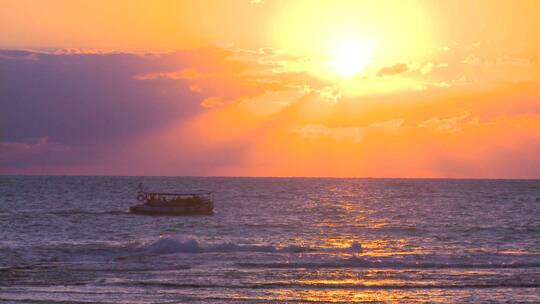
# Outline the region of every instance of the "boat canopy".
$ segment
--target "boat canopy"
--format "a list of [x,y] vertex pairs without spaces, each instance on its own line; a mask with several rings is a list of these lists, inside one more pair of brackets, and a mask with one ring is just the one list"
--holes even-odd
[[151,192],[145,191],[144,192],[142,183],[139,183],[139,189],[138,193],[143,195],[146,196],[162,196],[160,197],[169,196],[179,197],[200,196],[208,196],[212,194],[212,192],[211,191],[203,190],[202,189],[191,192]]

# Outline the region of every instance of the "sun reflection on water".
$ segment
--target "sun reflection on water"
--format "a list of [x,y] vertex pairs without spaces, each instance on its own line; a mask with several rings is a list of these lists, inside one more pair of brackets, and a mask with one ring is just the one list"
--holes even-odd
[[[415,303],[431,303],[436,298],[428,298],[423,302],[418,296],[422,294],[422,291],[400,290],[361,290],[339,289],[319,289],[317,290],[277,290],[274,295],[276,300],[285,302],[294,299],[301,302],[328,303],[382,303],[407,301],[408,300],[415,299]],[[444,303],[447,301],[439,302],[440,303]],[[437,300],[441,300],[439,297]]]

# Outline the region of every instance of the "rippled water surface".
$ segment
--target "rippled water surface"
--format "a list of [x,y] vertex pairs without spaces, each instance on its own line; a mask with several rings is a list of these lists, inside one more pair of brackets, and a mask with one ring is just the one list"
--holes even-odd
[[[122,303],[323,302],[477,303],[481,302],[540,303],[540,181],[359,179],[133,177],[5,177],[0,177],[0,303]],[[154,217],[130,214],[126,211],[135,201],[134,196],[138,182],[143,182],[148,189],[159,191],[206,189],[214,191],[215,212],[214,216]]]

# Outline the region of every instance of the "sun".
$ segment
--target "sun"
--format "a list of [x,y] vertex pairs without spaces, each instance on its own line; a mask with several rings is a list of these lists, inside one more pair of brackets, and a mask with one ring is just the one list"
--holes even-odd
[[333,58],[331,65],[337,74],[342,77],[351,78],[363,72],[366,65],[370,62],[372,54],[370,47],[354,41],[346,41],[337,45],[334,51]]

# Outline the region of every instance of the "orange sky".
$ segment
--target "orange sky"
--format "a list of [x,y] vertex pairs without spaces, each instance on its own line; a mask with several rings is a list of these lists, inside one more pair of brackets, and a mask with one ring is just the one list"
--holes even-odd
[[[181,69],[164,68],[132,75],[133,81],[143,86],[169,82],[185,85],[187,93],[197,96],[200,110],[196,115],[179,118],[161,127],[139,132],[136,137],[125,137],[95,160],[82,164],[43,164],[11,172],[103,174],[309,176],[432,177],[485,177],[540,178],[540,1],[184,1],[46,1],[2,0],[0,4],[0,48],[51,52],[57,54],[106,54],[110,53],[161,54],[182,50],[191,54]],[[196,167],[185,170],[188,163]]]

